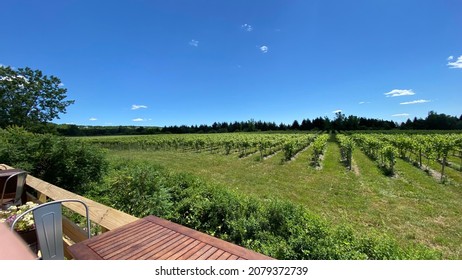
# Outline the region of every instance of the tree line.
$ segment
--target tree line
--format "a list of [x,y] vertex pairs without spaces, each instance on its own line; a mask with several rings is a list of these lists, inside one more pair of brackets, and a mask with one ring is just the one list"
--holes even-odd
[[318,117],[312,120],[308,118],[301,121],[295,120],[290,124],[250,120],[249,121],[221,122],[215,122],[210,125],[178,125],[159,127],[129,126],[95,126],[63,125],[55,125],[49,126],[50,131],[60,135],[69,136],[91,136],[114,135],[138,135],[161,134],[214,133],[255,132],[264,132],[273,131],[277,132],[286,131],[328,131],[332,130],[336,131],[373,130],[462,130],[462,115],[458,117],[451,116],[430,111],[425,119],[415,118],[399,124],[393,121],[361,117],[351,115],[347,117],[343,114],[339,113],[332,120],[327,117]]

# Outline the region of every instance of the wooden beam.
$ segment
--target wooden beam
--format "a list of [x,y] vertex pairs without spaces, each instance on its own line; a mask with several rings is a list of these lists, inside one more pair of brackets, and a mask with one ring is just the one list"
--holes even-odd
[[[138,220],[138,218],[123,212],[86,198],[66,190],[44,181],[31,175],[28,175],[26,181],[27,185],[39,192],[39,196],[42,195],[47,197],[52,200],[69,199],[79,199],[83,201],[88,205],[90,214],[90,220],[109,230],[112,230],[128,223]],[[85,215],[85,210],[82,205],[75,203],[68,203],[63,205],[81,215]],[[3,164],[1,165],[9,169],[13,168]]]
[[72,221],[65,217],[63,217],[63,232],[68,238],[74,242],[80,242],[86,240],[88,237],[86,232],[81,228],[74,223]]

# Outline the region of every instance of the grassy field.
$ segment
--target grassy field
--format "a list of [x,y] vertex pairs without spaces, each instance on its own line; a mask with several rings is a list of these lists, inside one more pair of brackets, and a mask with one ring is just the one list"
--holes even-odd
[[360,232],[376,231],[395,237],[400,244],[418,243],[440,250],[446,259],[462,259],[462,189],[461,172],[448,168],[448,175],[452,180],[452,184],[440,184],[438,180],[405,161],[397,160],[396,173],[393,177],[385,176],[375,163],[362,153],[359,149],[355,149],[353,155],[353,170],[349,172],[342,163],[338,144],[330,137],[320,170],[310,166],[311,148],[304,150],[289,162],[282,163],[282,152],[260,162],[257,154],[241,159],[234,155],[213,154],[206,152],[145,151],[141,150],[109,150],[109,157],[111,161],[129,160],[142,161],[163,166],[177,172],[188,172],[204,179],[262,199],[276,197],[290,200],[303,206],[334,224],[348,224]]

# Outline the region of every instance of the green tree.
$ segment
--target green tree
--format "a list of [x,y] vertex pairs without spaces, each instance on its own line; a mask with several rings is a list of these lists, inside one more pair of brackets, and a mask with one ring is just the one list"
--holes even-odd
[[65,101],[67,89],[64,88],[59,78],[52,76],[43,75],[40,70],[33,70],[29,67],[14,69],[10,67],[0,66],[0,127],[4,128],[11,125],[15,125],[22,126],[29,129],[35,129],[56,118],[59,118],[59,113],[66,113],[66,107],[74,103],[73,99]]

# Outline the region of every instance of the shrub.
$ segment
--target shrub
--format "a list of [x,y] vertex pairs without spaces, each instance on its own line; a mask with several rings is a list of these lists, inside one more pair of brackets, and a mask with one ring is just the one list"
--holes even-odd
[[97,182],[101,180],[107,168],[107,163],[104,153],[100,148],[72,139],[46,134],[36,134],[28,132],[21,128],[17,127],[11,127],[6,130],[0,130],[0,162],[29,171],[33,175],[38,177],[46,181],[73,192],[84,192],[87,185],[92,182]]
[[150,166],[146,163],[125,163],[124,167],[117,166],[112,174],[106,194],[117,208],[138,216],[154,214],[217,237],[279,259],[434,259],[441,258],[440,254],[427,248],[414,246],[403,248],[394,240],[386,236],[372,233],[368,235],[358,235],[349,227],[344,225],[334,226],[300,206],[288,201],[274,200],[261,200],[257,198],[244,196],[217,185],[208,184],[191,175],[185,174],[176,174],[155,166]]
[[113,206],[125,212],[141,217],[154,214],[160,216],[166,215],[172,211],[172,205],[169,188],[165,184],[165,177],[157,170],[151,166],[147,165],[127,165],[116,170],[111,178],[109,183],[110,199]]

